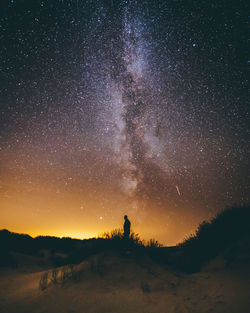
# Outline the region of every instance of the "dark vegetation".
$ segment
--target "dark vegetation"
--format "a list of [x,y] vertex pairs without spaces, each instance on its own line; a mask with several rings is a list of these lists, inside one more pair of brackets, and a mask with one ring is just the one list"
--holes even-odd
[[54,284],[55,285],[63,285],[69,280],[75,283],[79,282],[80,281],[82,272],[77,269],[75,265],[71,264],[69,264],[59,268],[53,268],[52,270],[44,272],[41,276],[39,283],[39,289],[43,291],[43,290],[47,289],[50,285]]
[[250,206],[243,206],[239,207],[235,207],[229,208],[221,212],[209,222],[206,221],[200,224],[194,235],[189,236],[185,241],[178,245],[179,252],[175,260],[176,266],[189,272],[199,271],[201,267],[219,254],[223,254],[228,266],[239,263],[250,262]]
[[[146,256],[151,258],[153,262],[157,262],[185,272],[192,272],[199,271],[203,265],[207,263],[222,252],[229,266],[238,262],[249,262],[250,250],[250,206],[234,207],[221,212],[209,222],[204,222],[198,227],[197,232],[175,247],[162,247],[157,241],[152,239],[147,244],[139,238],[138,234],[132,233],[129,240],[125,241],[121,230],[117,229],[102,235],[102,238],[82,240],[67,238],[61,238],[45,236],[41,236],[34,238],[27,235],[14,233],[4,230],[0,230],[0,240],[1,250],[0,266],[19,266],[17,255],[23,254],[35,257],[41,266],[47,264],[48,268],[51,267],[68,266],[66,276],[74,277],[73,270],[70,273],[70,264],[77,264],[93,255],[109,250],[117,251],[122,257],[143,258]],[[56,284],[59,280],[63,282],[63,277],[58,278],[56,269],[50,275],[50,281]],[[41,290],[48,278],[44,277],[44,281],[41,282]]]

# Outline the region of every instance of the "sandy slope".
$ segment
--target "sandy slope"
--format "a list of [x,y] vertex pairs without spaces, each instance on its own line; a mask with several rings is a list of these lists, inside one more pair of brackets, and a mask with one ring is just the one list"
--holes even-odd
[[88,259],[75,268],[75,273],[79,273],[80,282],[72,282],[69,276],[64,284],[51,284],[43,291],[39,289],[39,283],[42,272],[26,272],[22,269],[0,271],[0,313],[43,313],[50,313],[54,312],[67,313],[127,313],[131,312],[140,313],[183,313],[190,312],[204,313],[208,312],[221,313],[250,313],[250,267],[227,269],[210,269],[191,275],[172,272],[168,269],[158,265],[154,265],[150,259],[134,259],[109,252]]

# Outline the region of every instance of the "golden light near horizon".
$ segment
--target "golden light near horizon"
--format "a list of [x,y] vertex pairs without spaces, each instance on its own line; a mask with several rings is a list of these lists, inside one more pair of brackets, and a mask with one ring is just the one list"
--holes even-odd
[[[128,212],[128,203],[126,201],[120,202],[116,216],[113,214],[111,219],[105,211],[103,215],[102,209],[98,204],[93,201],[88,200],[84,206],[80,199],[78,193],[65,193],[59,196],[55,195],[49,186],[49,190],[45,190],[41,193],[42,187],[37,191],[27,191],[24,184],[21,189],[19,184],[19,191],[12,194],[9,193],[7,197],[3,199],[2,204],[5,209],[1,211],[1,227],[15,232],[26,233],[33,237],[43,235],[84,239],[96,237],[100,236],[103,232],[107,232],[117,228],[123,228],[123,215]],[[188,232],[191,228],[185,228],[182,224],[171,226],[166,218],[164,229],[162,226],[164,215],[158,220],[159,213],[155,218],[152,214],[150,219],[145,219],[145,217],[137,212],[130,212],[129,217],[132,223],[132,230],[140,234],[141,239],[147,240],[154,238],[167,245],[172,245],[182,240],[185,236],[184,231]],[[111,204],[109,208],[114,211],[117,207],[119,199],[116,201],[106,199]],[[193,221],[186,221],[186,224],[191,226]],[[201,221],[197,220],[196,226]]]
[[[157,214],[150,213],[150,219],[145,209],[139,209],[139,202],[124,196],[123,191],[114,186],[99,185],[93,181],[89,182],[85,177],[76,177],[72,175],[71,179],[66,175],[64,171],[54,166],[51,168],[46,166],[46,162],[42,162],[39,157],[33,159],[33,164],[28,164],[24,161],[20,159],[18,168],[11,168],[14,161],[8,154],[5,161],[6,168],[5,183],[5,187],[2,193],[1,226],[15,232],[27,233],[32,236],[44,235],[84,239],[98,236],[104,232],[123,227],[123,215],[128,214],[131,221],[133,230],[140,235],[141,239],[147,240],[154,238],[167,245],[172,245],[182,240],[187,232],[190,232],[191,226],[196,227],[203,217],[199,216],[194,224],[194,220],[186,220],[186,225],[175,223],[172,220],[169,224],[169,217],[166,217],[157,207]],[[41,168],[37,171],[38,163]],[[20,172],[20,168],[26,170]]]
[[[3,78],[0,99],[0,227],[32,235],[69,236],[79,238],[88,238],[116,228],[122,228],[124,213],[130,217],[133,230],[146,240],[154,238],[165,245],[174,245],[196,229],[199,224],[227,206],[249,202],[248,176],[249,166],[249,156],[247,76],[245,71],[246,59],[240,52],[238,38],[224,38],[225,32],[219,28],[203,36],[190,19],[184,19],[182,14],[174,4],[162,2],[99,2],[95,4],[88,2],[77,3],[77,13],[72,3],[54,3],[55,11],[47,4],[30,4],[13,1],[5,9],[10,15],[0,21],[5,37],[0,61]],[[222,47],[220,36],[225,39],[226,45]],[[240,39],[246,32],[241,32]]]

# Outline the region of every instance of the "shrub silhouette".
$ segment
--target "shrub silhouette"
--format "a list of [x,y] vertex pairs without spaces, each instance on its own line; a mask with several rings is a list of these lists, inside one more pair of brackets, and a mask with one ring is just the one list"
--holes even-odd
[[[115,229],[109,232],[105,232],[100,235],[101,238],[108,240],[112,242],[117,243],[118,242],[120,246],[123,246],[124,240],[123,230],[121,229]],[[129,236],[129,243],[130,245],[140,247],[144,247],[144,242],[140,239],[139,234],[132,231]]]
[[154,239],[150,239],[147,243],[146,247],[149,248],[153,249],[157,248],[161,248],[163,245],[158,242],[158,241]]
[[120,241],[121,240],[123,240],[123,230],[121,229],[115,229],[109,232],[106,232],[102,233],[99,237],[104,239]]
[[67,265],[62,267],[61,269],[55,268],[50,271],[45,271],[47,272],[42,273],[39,283],[39,289],[43,291],[49,287],[49,285],[55,284],[59,284],[63,285],[69,280],[75,283],[79,281],[80,281],[81,272],[78,270],[76,268],[73,264],[69,264]]
[[48,274],[50,273],[46,272],[44,273],[43,273],[40,279],[39,286],[39,287],[42,291],[46,289],[48,286]]
[[64,284],[68,278],[70,274],[69,273],[69,268],[67,266],[63,266],[61,270],[60,281],[60,283]]
[[236,206],[234,207],[225,209],[225,210],[217,214],[210,222],[206,221],[200,224],[195,233],[187,238],[184,242],[180,243],[179,246],[181,253],[178,257],[177,264],[186,270],[191,272],[200,270],[201,266],[210,260],[224,250],[243,239],[250,239],[250,229],[249,225],[250,217],[250,206]]
[[54,284],[58,283],[58,272],[59,272],[57,268],[56,268],[52,270],[51,277],[51,282]]

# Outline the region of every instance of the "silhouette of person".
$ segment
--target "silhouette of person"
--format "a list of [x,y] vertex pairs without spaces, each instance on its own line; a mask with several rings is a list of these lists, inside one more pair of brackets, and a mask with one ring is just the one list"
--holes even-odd
[[130,232],[130,228],[131,224],[126,214],[124,217],[125,222],[124,223],[124,239],[128,240],[129,238]]

